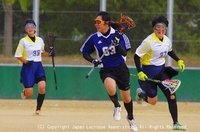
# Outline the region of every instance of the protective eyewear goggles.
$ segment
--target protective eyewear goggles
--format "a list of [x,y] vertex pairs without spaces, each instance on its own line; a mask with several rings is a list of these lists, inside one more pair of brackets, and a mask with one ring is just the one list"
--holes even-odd
[[106,22],[101,19],[95,19],[94,22],[94,24],[102,25],[105,24],[105,23]]
[[167,28],[165,24],[163,23],[159,23],[155,25],[154,28],[156,30],[167,30]]

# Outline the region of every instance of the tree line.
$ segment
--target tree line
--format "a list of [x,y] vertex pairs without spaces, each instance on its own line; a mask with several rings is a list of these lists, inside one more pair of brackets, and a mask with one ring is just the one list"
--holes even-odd
[[[56,55],[60,55],[75,54],[79,53],[79,49],[82,44],[87,37],[91,34],[96,31],[94,27],[94,20],[95,16],[99,10],[99,0],[40,0],[39,21],[39,35],[42,37],[46,32],[50,31],[56,34],[57,38],[55,44],[56,51]],[[130,38],[133,49],[136,48],[145,37],[152,32],[151,22],[153,18],[161,14],[167,17],[167,0],[158,0],[160,1],[148,0],[143,1],[141,0],[107,0],[106,5],[106,9],[110,14],[113,21],[118,21],[121,13],[130,17],[134,20],[136,24],[136,28],[130,30],[126,32],[127,36]],[[173,47],[175,51],[181,54],[192,54],[199,55],[200,53],[199,40],[200,32],[198,32],[199,28],[200,20],[200,12],[199,14],[200,7],[200,3],[196,0],[180,0],[178,1],[174,1],[173,26]],[[2,19],[0,23],[1,27],[0,36],[1,36],[0,43],[0,54],[7,55],[13,55],[13,54],[18,43],[19,39],[25,35],[23,24],[26,18],[32,18],[33,0],[1,0],[0,15]]]

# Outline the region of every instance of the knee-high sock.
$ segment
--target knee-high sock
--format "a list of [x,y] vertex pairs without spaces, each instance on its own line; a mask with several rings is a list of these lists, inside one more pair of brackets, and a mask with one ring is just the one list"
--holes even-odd
[[167,97],[168,103],[169,111],[171,115],[173,122],[174,123],[178,122],[178,114],[177,105],[176,98],[172,100],[172,98],[171,100],[169,96]]
[[109,95],[109,96],[115,107],[120,107],[120,105],[118,101],[118,96],[116,92],[113,96]]
[[147,97],[148,98],[146,94],[145,93],[141,93],[139,94],[138,95],[138,96],[148,103]]
[[45,96],[45,94],[38,94],[37,101],[37,103],[36,110],[40,110],[42,106]]
[[[163,87],[162,89],[161,89],[165,96],[168,102],[168,105],[169,111],[171,115],[173,122],[174,123],[178,122],[178,110],[177,105],[176,94],[175,93],[172,95],[171,95],[169,91],[165,90],[164,89]],[[175,96],[174,97],[172,100],[171,97],[171,96]]]
[[174,101],[173,103],[169,104],[169,110],[173,120],[174,125],[176,122],[178,122],[178,118],[177,120],[178,116],[177,109],[177,105]]
[[129,120],[134,119],[133,114],[133,106],[132,99],[129,103],[125,103],[124,101],[124,106],[128,114],[128,119],[131,119]]

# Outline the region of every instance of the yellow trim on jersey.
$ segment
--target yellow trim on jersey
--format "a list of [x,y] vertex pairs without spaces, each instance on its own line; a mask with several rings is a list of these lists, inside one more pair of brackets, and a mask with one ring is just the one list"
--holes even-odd
[[[152,60],[153,56],[153,52],[151,46],[152,42],[155,41],[156,41],[162,44],[162,43],[156,35],[157,34],[153,33],[151,38],[150,36],[149,39],[147,39],[143,45],[144,46],[140,49],[139,54],[141,55],[145,55],[141,57],[141,64],[146,65],[150,65],[151,62],[150,61]],[[163,42],[166,37],[164,34]],[[165,62],[165,58],[163,58],[164,60]]]
[[[145,55],[141,58],[141,63],[144,65],[149,65],[149,62],[152,56],[152,51],[150,47],[150,45],[153,40],[153,38],[149,38],[151,39],[147,40],[143,47],[141,48],[140,53],[141,54],[145,54]],[[147,50],[148,48],[149,50],[146,54],[145,53],[146,49]]]
[[39,37],[35,37],[35,41],[34,43],[28,35],[25,36],[25,37],[21,39],[19,43],[15,53],[15,57],[22,57],[27,60],[33,60],[34,62],[38,62],[42,60],[41,55],[42,52],[44,52],[44,44],[43,39]]

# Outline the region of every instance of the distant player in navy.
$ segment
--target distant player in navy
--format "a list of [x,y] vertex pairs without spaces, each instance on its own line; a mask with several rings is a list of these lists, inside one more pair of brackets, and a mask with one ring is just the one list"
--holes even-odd
[[[119,121],[121,118],[121,106],[118,101],[118,96],[116,90],[116,85],[119,88],[121,97],[124,103],[124,106],[127,112],[127,119],[129,123],[130,127],[130,129],[134,131],[138,131],[138,129],[134,119],[133,112],[133,106],[132,99],[130,95],[130,73],[125,62],[126,60],[127,51],[131,49],[131,45],[129,39],[124,33],[119,39],[114,36],[116,36],[118,31],[113,28],[112,27],[109,22],[111,21],[110,16],[108,12],[100,11],[96,16],[94,22],[97,32],[89,36],[86,40],[82,46],[80,50],[82,53],[84,58],[88,61],[94,64],[95,67],[101,66],[99,73],[102,81],[103,82],[109,96],[114,105],[114,112],[113,116],[115,120]],[[93,58],[91,54],[96,51],[97,57],[97,59]],[[104,57],[101,60],[99,59],[104,53]],[[110,46],[111,42],[113,44]],[[115,41],[112,40],[115,39]]]
[[36,110],[36,114],[39,115],[44,115],[41,111],[41,109],[45,96],[46,79],[44,70],[41,62],[42,60],[42,56],[46,57],[54,55],[54,54],[53,50],[49,52],[50,53],[44,51],[44,43],[42,38],[35,36],[36,29],[36,25],[34,21],[31,19],[27,19],[25,22],[24,28],[27,35],[24,37],[20,39],[19,43],[14,56],[19,60],[22,65],[22,67],[20,75],[21,76],[20,81],[23,84],[24,88],[21,94],[22,99],[29,98],[33,95],[33,88],[34,84],[38,84],[38,93]]

